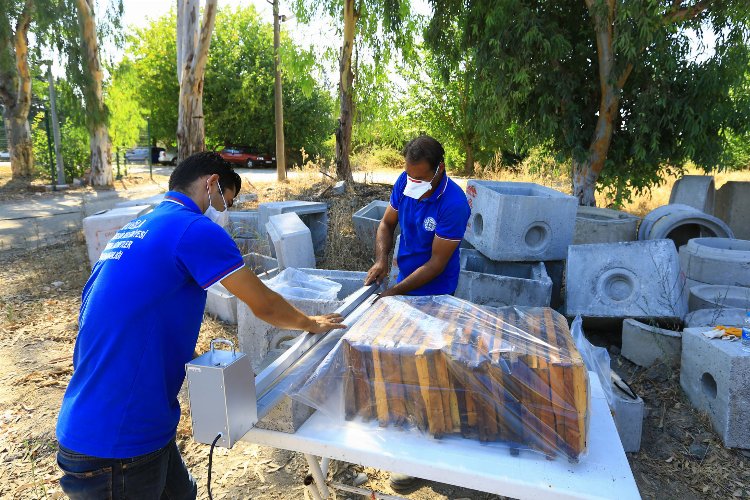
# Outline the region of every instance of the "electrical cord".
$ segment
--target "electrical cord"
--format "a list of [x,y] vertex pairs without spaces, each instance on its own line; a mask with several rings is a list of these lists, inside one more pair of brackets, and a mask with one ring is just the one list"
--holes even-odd
[[219,439],[224,435],[220,432],[215,438],[212,443],[210,448],[209,457],[208,467],[207,488],[209,500],[213,500],[211,492],[211,484],[212,462],[212,457],[214,448]]

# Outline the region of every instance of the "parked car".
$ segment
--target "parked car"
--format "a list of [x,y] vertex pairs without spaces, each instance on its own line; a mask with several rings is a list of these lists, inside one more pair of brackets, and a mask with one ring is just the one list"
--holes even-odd
[[244,146],[230,146],[221,150],[219,154],[227,161],[231,163],[243,165],[249,168],[258,167],[276,167],[276,157],[268,153],[264,153],[252,148]]
[[10,161],[10,155],[9,151],[0,151],[0,161]]
[[132,162],[135,162],[139,161],[144,162],[148,159],[149,149],[148,147],[136,147],[129,150],[125,152],[125,159]]
[[177,161],[177,151],[171,150],[164,150],[159,153],[158,159],[158,163],[165,165],[176,165]]

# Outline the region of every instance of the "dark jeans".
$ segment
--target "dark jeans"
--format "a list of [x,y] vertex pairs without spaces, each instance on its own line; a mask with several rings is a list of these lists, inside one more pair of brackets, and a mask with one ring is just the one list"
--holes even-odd
[[57,461],[64,474],[60,481],[61,488],[72,500],[85,499],[110,499],[114,500],[129,499],[196,499],[197,487],[195,481],[187,469],[174,439],[163,448],[148,454],[126,459],[105,459],[79,454],[62,446],[58,448]]

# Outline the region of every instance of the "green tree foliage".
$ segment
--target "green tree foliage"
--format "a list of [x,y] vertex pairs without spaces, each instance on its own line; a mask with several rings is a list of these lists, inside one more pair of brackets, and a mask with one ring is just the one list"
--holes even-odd
[[[707,169],[721,167],[730,130],[742,135],[750,123],[750,97],[741,84],[749,63],[750,5],[744,0],[667,1],[663,0],[553,0],[542,2],[530,0],[498,0],[491,2],[455,0],[434,0],[435,13],[425,38],[444,68],[451,69],[468,51],[474,59],[478,79],[471,107],[476,130],[485,136],[510,123],[520,123],[531,144],[543,142],[574,163],[574,188],[582,203],[592,203],[595,184],[612,187],[618,202],[633,188],[637,190],[659,183],[664,168],[682,168],[689,160]],[[716,46],[701,58],[694,57],[693,46],[707,30],[716,34]],[[455,18],[466,18],[465,27],[456,33]]]
[[[208,149],[220,148],[227,144],[239,144],[274,151],[273,62],[273,27],[261,19],[253,6],[245,8],[225,8],[218,11],[205,76],[203,102]],[[175,143],[179,86],[172,76],[176,74],[175,14],[171,13],[152,22],[129,37],[126,53],[134,75],[140,107],[150,114],[152,137],[170,146]],[[287,150],[294,157],[303,146],[308,154],[330,154],[325,145],[334,128],[332,99],[325,89],[320,87],[313,76],[317,64],[312,54],[295,46],[288,36],[282,36],[282,55],[285,134]]]
[[138,86],[137,74],[130,59],[126,58],[112,71],[111,83],[105,90],[105,102],[109,112],[109,131],[112,142],[113,148],[126,149],[137,143],[141,131],[146,125],[146,112],[142,107],[138,93]]

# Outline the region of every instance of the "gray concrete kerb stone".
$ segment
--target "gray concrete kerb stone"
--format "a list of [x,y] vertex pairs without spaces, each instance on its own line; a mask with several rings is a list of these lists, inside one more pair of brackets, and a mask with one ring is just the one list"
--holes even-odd
[[681,353],[681,333],[656,327],[633,319],[627,319],[623,321],[622,336],[622,348],[621,353],[625,358],[642,367],[649,367],[656,363],[661,362],[673,367],[679,366]]
[[470,179],[467,184],[467,198],[472,209],[465,237],[476,249],[492,260],[505,262],[514,261],[530,261],[561,260],[565,258],[568,247],[572,241],[575,224],[577,202],[576,198],[546,187],[532,183],[481,181]]
[[569,246],[566,275],[566,315],[575,316],[579,314],[585,318],[631,318],[681,320],[686,313],[687,297],[683,276],[680,271],[676,248],[670,240],[654,240],[650,241],[580,245]]
[[750,310],[750,287],[741,287],[725,285],[698,285],[690,288],[689,297],[689,310],[694,311],[702,309],[712,309],[735,308]]
[[637,239],[637,228],[640,218],[625,212],[603,208],[578,206],[575,224],[575,232],[572,244],[611,243],[615,242],[632,241]]
[[679,249],[681,267],[688,279],[704,284],[728,285],[750,287],[750,241],[737,239],[723,238],[696,238],[691,240]]
[[671,190],[669,204],[681,204],[691,206],[703,212],[711,215],[714,213],[715,199],[715,185],[713,176],[697,175],[686,175],[676,181]]
[[750,353],[744,352],[739,341],[730,341],[719,339],[710,339],[704,336],[703,332],[711,328],[686,328],[683,333],[682,357],[680,375],[680,384],[694,407],[708,414],[714,428],[721,437],[726,447],[750,449],[750,369]]

